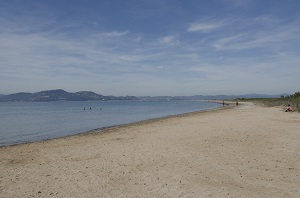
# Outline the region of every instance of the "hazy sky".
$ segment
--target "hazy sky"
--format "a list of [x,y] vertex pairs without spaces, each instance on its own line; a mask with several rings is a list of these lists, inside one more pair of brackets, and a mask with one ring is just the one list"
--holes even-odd
[[265,93],[269,94],[292,93],[300,90],[300,0],[295,0],[0,0],[0,93],[7,94],[23,91],[32,92],[59,88],[72,92],[86,90],[105,95],[134,95],[138,96],[177,95],[191,95]]

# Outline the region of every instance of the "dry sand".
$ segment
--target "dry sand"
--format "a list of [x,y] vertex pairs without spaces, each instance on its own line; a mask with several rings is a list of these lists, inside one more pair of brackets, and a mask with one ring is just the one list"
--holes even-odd
[[166,118],[152,121],[107,129],[100,133],[81,135],[48,141],[0,148],[0,197],[147,197],[171,197],[252,197],[300,197],[300,113],[285,113],[281,107],[269,108],[248,104],[227,109]]

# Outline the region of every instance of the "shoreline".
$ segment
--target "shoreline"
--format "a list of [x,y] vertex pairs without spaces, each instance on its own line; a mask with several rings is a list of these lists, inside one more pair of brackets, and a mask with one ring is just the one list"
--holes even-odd
[[[132,125],[141,124],[149,122],[154,122],[160,120],[176,117],[186,116],[190,114],[204,113],[206,112],[220,110],[227,108],[232,108],[233,106],[233,102],[228,101],[226,106],[216,107],[211,109],[192,111],[194,112],[180,113],[182,114],[169,115],[161,117],[153,118],[125,124],[115,125],[104,127],[97,128],[86,131],[78,132],[80,133],[65,136],[48,139],[40,140],[36,141],[32,141],[7,145],[0,145],[0,148],[5,147],[9,147],[27,144],[37,143],[40,142],[44,142],[58,139],[71,137],[74,136],[80,136],[87,135],[93,133],[100,133],[104,131],[105,130],[112,128],[123,127]],[[205,102],[210,102],[215,103],[222,104],[222,102],[217,100],[202,100]]]
[[266,107],[248,104],[217,110],[212,110],[205,112],[196,112],[143,122],[118,126],[104,129],[99,132],[86,133],[57,139],[5,147],[0,147],[0,193],[5,197],[172,197],[289,197],[300,197],[300,166],[299,162],[300,150],[300,114],[283,112],[282,107]]
[[[213,108],[211,109],[201,110],[190,112],[179,114],[171,115],[155,118],[148,119],[130,123],[117,125],[110,126],[94,129],[90,130],[80,133],[63,137],[56,138],[52,139],[44,140],[42,141],[49,141],[57,139],[66,138],[76,136],[80,136],[91,135],[95,134],[96,135],[99,133],[107,133],[105,132],[112,130],[110,129],[114,129],[118,130],[124,127],[138,126],[142,125],[147,124],[164,121],[165,120],[173,118],[177,118],[191,116],[204,113],[210,112],[219,111],[231,108],[235,108],[234,107],[233,105],[229,106],[225,106]],[[31,143],[36,143],[34,142],[28,142]],[[14,146],[16,145],[12,145],[10,146]],[[1,149],[1,145],[0,147]]]

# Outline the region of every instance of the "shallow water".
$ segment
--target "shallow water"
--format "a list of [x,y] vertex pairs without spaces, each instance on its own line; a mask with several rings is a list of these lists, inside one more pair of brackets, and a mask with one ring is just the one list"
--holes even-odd
[[94,129],[135,122],[159,117],[215,108],[220,106],[220,104],[195,101],[176,101],[156,102],[134,101],[100,101],[98,102],[18,102],[0,103],[0,146],[10,145],[50,139],[77,134]]

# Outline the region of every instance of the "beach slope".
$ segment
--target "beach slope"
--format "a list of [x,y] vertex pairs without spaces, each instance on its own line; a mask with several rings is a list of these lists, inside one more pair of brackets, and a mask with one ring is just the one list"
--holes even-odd
[[176,116],[123,126],[109,128],[97,133],[93,133],[35,143],[0,148],[0,197],[150,197],[250,197],[300,197],[300,113],[285,113],[281,107],[268,108],[247,103],[238,107]]

